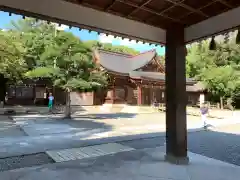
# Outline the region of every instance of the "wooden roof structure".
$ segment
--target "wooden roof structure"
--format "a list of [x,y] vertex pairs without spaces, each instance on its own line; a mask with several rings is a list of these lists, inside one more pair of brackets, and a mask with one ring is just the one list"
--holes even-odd
[[98,53],[99,62],[101,65],[102,66],[106,69],[113,72],[123,74],[127,74],[130,72],[135,71],[145,66],[151,62],[157,55],[156,51],[154,50],[153,50],[138,54],[139,55],[131,55],[123,53],[119,53],[108,51],[102,50],[98,50],[97,55]]
[[[125,76],[127,76],[133,79],[140,80],[145,80],[153,82],[165,82],[165,66],[160,63],[158,63],[158,65],[160,70],[159,72],[145,71],[140,70],[149,64],[154,61],[159,61],[155,58],[157,57],[157,53],[155,49],[141,53],[137,55],[131,55],[123,53],[119,53],[110,51],[102,50],[95,51],[94,55],[95,57],[95,61],[98,63],[105,69],[110,73]],[[187,77],[186,82],[188,85],[192,85],[196,83],[192,78],[188,78]]]
[[138,21],[151,25],[159,27],[164,29],[168,27],[173,23],[178,23],[182,24],[186,27],[200,22],[209,18],[217,15],[237,7],[240,6],[240,0],[64,0],[66,1],[89,7],[102,11],[107,12]]
[[177,24],[184,27],[185,37],[185,43],[189,43],[222,33],[236,28],[240,26],[240,20],[239,16],[240,12],[240,0],[50,0],[52,1],[46,0],[23,0],[19,1],[13,0],[0,0],[0,10],[32,17],[43,19],[61,24],[65,24],[71,27],[78,27],[81,29],[86,29],[95,31],[109,35],[119,36],[123,38],[127,38],[155,44],[166,45],[166,31],[173,25]]

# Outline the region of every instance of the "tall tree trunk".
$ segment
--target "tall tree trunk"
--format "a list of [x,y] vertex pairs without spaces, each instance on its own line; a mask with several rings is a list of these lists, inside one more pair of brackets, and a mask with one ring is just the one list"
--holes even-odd
[[70,93],[70,89],[67,89],[66,96],[66,101],[65,114],[65,118],[71,118],[71,106]]
[[220,97],[220,108],[223,109],[223,97]]

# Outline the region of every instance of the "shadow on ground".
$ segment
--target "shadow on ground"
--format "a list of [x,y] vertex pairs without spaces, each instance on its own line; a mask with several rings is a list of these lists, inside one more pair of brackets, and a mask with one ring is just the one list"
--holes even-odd
[[82,118],[93,119],[97,120],[108,119],[112,119],[127,118],[135,118],[137,114],[135,113],[91,113],[93,114],[81,115],[76,115],[73,117]]
[[[97,122],[92,120],[88,118],[87,119],[81,118],[80,120],[75,118],[69,119],[58,117],[46,117],[48,116],[42,117],[27,117],[29,118],[19,116],[19,117],[14,118],[16,122],[24,132],[30,136],[52,135],[58,135],[63,137],[71,133],[74,135],[82,135],[87,138],[87,134],[91,135],[95,133],[100,133],[107,132],[112,130],[112,126],[104,123],[102,122]],[[86,133],[85,135],[83,134]]]
[[[5,105],[4,108],[3,115],[11,115],[9,116],[18,115],[35,114],[46,114],[48,111],[48,106],[30,106],[12,105]],[[79,112],[77,113],[87,112],[87,110],[82,106],[76,105],[72,105],[71,108],[72,113],[74,113]],[[64,113],[65,105],[55,105],[53,109],[54,113],[56,114],[60,114]]]
[[[232,125],[232,127],[235,127],[236,132],[226,132],[226,127],[217,128],[212,130],[201,131],[195,132],[188,132],[188,150],[191,152],[215,159],[233,164],[240,166],[240,124],[236,130],[236,125]],[[165,133],[160,134],[154,134],[159,137],[150,137],[148,138],[131,140],[120,142],[121,144],[126,145],[132,147],[136,149],[148,148],[152,148],[165,145]]]
[[14,121],[13,121],[7,116],[0,116],[0,138],[9,137],[19,137],[26,136],[26,135],[19,126],[14,123]]
[[[240,134],[237,134],[234,132],[226,132],[225,126],[221,128],[217,128],[216,130],[210,130],[192,133],[188,136],[188,145],[189,151],[209,157],[230,163],[240,166]],[[240,128],[239,128],[238,132],[239,133],[240,133]]]

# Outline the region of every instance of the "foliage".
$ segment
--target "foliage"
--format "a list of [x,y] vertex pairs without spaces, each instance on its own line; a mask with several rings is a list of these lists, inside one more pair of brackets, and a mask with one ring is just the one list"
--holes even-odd
[[20,35],[20,40],[24,49],[25,49],[24,57],[23,57],[27,64],[30,69],[34,66],[42,66],[43,64],[41,61],[41,56],[54,41],[55,34],[57,33],[56,27],[52,24],[48,24],[47,22],[43,21],[36,21],[35,19],[29,18],[25,18],[27,19],[16,21],[18,22],[12,21],[11,24],[12,30],[19,33]]
[[57,68],[49,67],[37,67],[31,70],[32,71],[28,71],[25,73],[25,77],[29,77],[35,79],[40,78],[38,77],[43,78],[51,78],[57,74],[58,73],[58,69]]
[[[106,79],[104,75],[97,71],[97,67],[92,60],[92,51],[82,42],[76,37],[70,33],[62,31],[53,39],[55,41],[48,45],[47,50],[42,53],[40,57],[41,66],[37,66],[32,70],[26,74],[29,77],[50,77],[53,81],[54,85],[70,91],[78,89],[79,90],[86,90],[98,88],[106,85]],[[97,76],[99,78],[94,78]]]
[[200,43],[196,43],[192,45],[188,48],[187,63],[187,77],[193,77],[203,82],[208,90],[210,92],[216,97],[218,97],[218,99],[223,98],[225,101],[229,99],[234,99],[239,96],[240,84],[240,47],[231,39],[235,39],[235,37],[226,38],[229,36],[224,36],[226,37],[222,40],[217,41],[216,51],[209,50],[209,41],[205,40]]
[[66,90],[74,90],[72,89],[86,90],[98,88],[106,85],[107,83],[105,73],[100,71],[100,69],[92,62],[92,52],[88,45],[83,42],[72,34],[64,31],[58,31],[55,24],[49,23],[45,21],[37,21],[31,18],[25,18],[27,19],[16,21],[11,21],[10,27],[14,33],[18,34],[18,38],[24,50],[22,56],[28,67],[28,71],[23,73],[25,77],[30,78],[46,77],[52,79],[53,84]]
[[213,94],[218,95],[222,97],[234,97],[235,90],[240,86],[240,78],[238,74],[236,72],[233,67],[229,66],[222,66],[220,67],[212,67],[214,68],[204,70],[201,74],[201,79],[205,82],[206,86]]
[[25,50],[21,47],[21,43],[19,41],[18,35],[16,35],[16,33],[9,31],[10,32],[2,31],[0,33],[0,72],[3,76],[11,81],[17,82],[21,81],[22,77],[22,73],[26,70],[27,67],[24,60],[22,56]]
[[103,43],[96,41],[86,41],[85,44],[89,46],[91,48],[97,48],[105,50],[110,51],[121,53],[124,53],[134,55],[139,54],[139,52],[131,48],[125,46],[117,45],[113,45],[110,43]]

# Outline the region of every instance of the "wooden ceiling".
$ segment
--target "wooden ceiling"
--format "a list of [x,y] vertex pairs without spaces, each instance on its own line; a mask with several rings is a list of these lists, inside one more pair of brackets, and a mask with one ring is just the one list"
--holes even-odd
[[240,0],[63,0],[70,2],[93,8],[102,11],[110,13],[130,19],[142,22],[151,25],[159,27],[164,29],[170,26],[174,23],[178,23],[183,25],[186,27],[197,23],[219,14],[240,6]]

